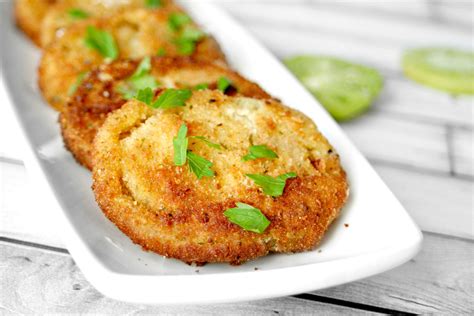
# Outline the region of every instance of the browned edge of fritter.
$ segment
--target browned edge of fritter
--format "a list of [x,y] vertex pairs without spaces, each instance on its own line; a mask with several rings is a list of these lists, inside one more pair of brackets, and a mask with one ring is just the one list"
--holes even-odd
[[[107,65],[103,65],[95,68],[79,87],[59,116],[59,121],[64,142],[66,147],[80,164],[91,170],[93,165],[92,143],[98,129],[109,113],[121,107],[126,101],[119,92],[116,92],[116,81],[124,80],[132,75],[139,63],[135,60],[119,60]],[[208,69],[221,72],[232,80],[237,91],[230,89],[229,93],[238,93],[244,96],[262,99],[272,98],[259,85],[246,79],[236,72],[213,62],[196,60],[191,57],[152,57],[152,69],[162,75],[181,69],[193,69],[197,70]],[[111,74],[111,80],[103,81],[99,78],[101,73]],[[215,85],[210,87],[216,89]]]

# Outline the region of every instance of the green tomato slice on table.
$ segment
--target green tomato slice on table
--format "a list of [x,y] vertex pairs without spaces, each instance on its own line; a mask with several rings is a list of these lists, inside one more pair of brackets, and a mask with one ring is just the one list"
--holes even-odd
[[420,48],[407,51],[403,56],[402,65],[405,75],[415,81],[433,88],[455,94],[474,94],[474,53],[447,48]]
[[355,117],[368,109],[377,95],[378,95],[383,85],[383,81],[381,75],[375,70],[365,66],[351,63],[346,61],[331,57],[317,56],[297,56],[285,60],[284,62],[290,70],[318,100],[336,120],[341,121],[347,120]]

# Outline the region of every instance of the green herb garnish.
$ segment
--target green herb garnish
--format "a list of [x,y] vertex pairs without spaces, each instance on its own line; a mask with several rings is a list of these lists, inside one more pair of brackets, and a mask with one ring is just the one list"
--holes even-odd
[[148,55],[147,57],[144,57],[138,66],[135,71],[130,78],[134,78],[139,77],[145,75],[149,73],[151,69],[151,59]]
[[254,160],[260,158],[267,158],[271,159],[278,158],[277,154],[265,145],[254,145],[256,146],[251,146],[249,149],[249,154],[245,155],[242,159],[243,161]]
[[74,94],[82,83],[89,72],[81,72],[77,77],[75,82],[69,87],[68,92],[68,96],[70,96]]
[[232,83],[231,80],[226,77],[220,77],[217,82],[217,87],[220,91],[224,92],[230,87]]
[[152,105],[153,108],[157,108],[168,109],[180,106],[185,106],[185,102],[191,97],[192,91],[188,89],[168,89],[161,93],[156,101]]
[[156,80],[153,76],[149,74],[151,70],[151,57],[144,57],[133,74],[122,84],[118,87],[118,91],[122,94],[125,99],[129,99],[134,97],[140,90],[148,88],[154,89],[158,87],[159,85]]
[[201,179],[203,176],[210,177],[214,176],[214,171],[209,167],[212,167],[213,163],[198,155],[190,151],[187,152],[187,157],[191,171],[196,175],[198,179]]
[[162,6],[162,1],[160,0],[146,0],[145,3],[146,7],[154,9],[154,8],[158,8]]
[[187,27],[174,41],[178,49],[178,52],[182,55],[188,56],[194,53],[196,48],[196,44],[204,37],[205,37],[205,33],[197,29],[192,27]]
[[162,48],[159,48],[156,55],[159,57],[161,57],[166,56],[166,52],[165,48],[161,47]]
[[191,18],[187,15],[183,13],[171,13],[168,19],[168,24],[170,28],[174,31],[179,31],[182,27],[191,22]]
[[170,28],[175,34],[174,42],[180,55],[191,55],[195,51],[197,42],[207,35],[200,30],[189,24],[193,21],[191,19],[188,15],[181,13],[174,13],[169,16],[168,20],[168,24]]
[[193,138],[198,139],[202,141],[207,145],[210,147],[217,149],[221,149],[221,145],[220,145],[216,143],[211,142],[210,140],[203,136],[191,136],[191,138]]
[[90,15],[85,11],[78,8],[73,8],[68,11],[68,16],[72,19],[76,20],[85,19],[89,17]]
[[209,85],[206,83],[202,83],[198,84],[192,89],[197,90],[203,90],[208,89]]
[[239,226],[245,230],[254,232],[260,234],[262,234],[270,224],[270,222],[260,210],[250,205],[244,203],[236,202],[237,207],[228,209],[223,213],[228,219],[231,222]]
[[117,58],[119,54],[117,45],[112,35],[105,31],[99,29],[93,26],[87,26],[87,32],[85,40],[85,45],[90,48],[95,50],[100,53],[104,57],[113,60]]
[[185,164],[186,162],[187,151],[188,143],[188,139],[186,136],[188,130],[186,125],[183,123],[179,129],[177,136],[173,139],[174,155],[174,164],[177,166],[181,166]]
[[286,173],[281,175],[274,178],[270,176],[257,174],[246,174],[246,176],[253,180],[256,184],[260,186],[265,194],[275,197],[282,195],[286,184],[286,179],[293,178],[297,176],[295,172]]
[[151,102],[153,101],[153,92],[151,88],[149,87],[147,87],[147,88],[139,90],[134,98],[148,105],[149,106],[151,106]]

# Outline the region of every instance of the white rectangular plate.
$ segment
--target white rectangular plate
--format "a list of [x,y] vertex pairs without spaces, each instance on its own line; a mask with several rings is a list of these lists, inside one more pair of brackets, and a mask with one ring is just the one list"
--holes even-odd
[[105,295],[120,300],[143,303],[212,303],[260,299],[294,294],[333,286],[374,275],[404,263],[416,254],[420,247],[422,236],[418,228],[390,191],[329,115],[285,68],[282,64],[224,12],[210,4],[194,1],[183,4],[192,16],[218,40],[233,67],[290,106],[303,112],[316,122],[320,130],[338,150],[347,173],[351,189],[350,198],[339,219],[334,223],[318,248],[310,252],[272,255],[237,266],[222,264],[210,264],[198,268],[145,251],[133,243],[103,216],[93,197],[90,173],[75,162],[71,155],[64,149],[57,122],[57,113],[44,102],[38,90],[36,70],[40,53],[14,25],[11,3],[1,3],[0,24],[2,62],[5,80],[14,109],[31,147],[33,160],[45,184],[60,204],[59,216],[63,218],[61,235],[74,259],[88,280]]

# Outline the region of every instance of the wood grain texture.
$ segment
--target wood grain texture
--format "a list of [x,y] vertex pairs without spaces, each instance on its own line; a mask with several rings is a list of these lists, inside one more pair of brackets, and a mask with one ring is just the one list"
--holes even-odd
[[[120,315],[124,314],[183,315],[191,314],[196,315],[274,315],[278,314],[293,315],[308,315],[317,312],[326,315],[337,315],[343,313],[356,314],[366,314],[367,312],[349,308],[289,297],[258,301],[232,304],[210,305],[154,306],[134,304],[130,304],[106,298],[91,286],[84,277],[70,256],[59,254],[37,249],[25,248],[0,243],[0,306],[0,310],[8,314],[50,314],[59,313],[86,314],[101,314]],[[232,286],[223,284],[223,291],[226,286]]]
[[429,169],[434,170],[448,174],[450,170],[447,141],[446,140],[446,130],[444,126],[415,122],[387,116],[374,111],[365,115],[354,121],[341,124],[345,132],[354,142],[359,149],[370,159],[396,162],[402,164],[423,169]]
[[423,231],[433,232],[461,237],[470,239],[474,239],[474,224],[473,199],[474,182],[467,180],[462,180],[451,177],[448,175],[442,176],[435,174],[424,173],[416,170],[402,169],[398,165],[394,166],[385,164],[384,162],[372,161],[375,169],[404,206],[406,209]]
[[[67,311],[73,313],[161,313],[170,314],[194,313],[227,314],[232,311],[236,314],[248,313],[253,314],[284,312],[292,314],[308,314],[317,311],[321,313],[336,313],[347,312],[353,315],[357,310],[328,305],[291,298],[283,298],[253,302],[207,306],[165,306],[155,307],[123,303],[106,298],[95,290],[85,279],[69,256],[38,249],[26,248],[0,242],[0,286],[4,289],[0,294],[0,307],[10,312],[25,313],[33,311],[40,313],[59,313]],[[409,312],[420,313],[468,314],[474,312],[471,298],[474,293],[474,257],[472,251],[472,242],[433,235],[425,235],[424,247],[420,254],[407,264],[383,274],[364,280],[322,291],[314,292],[317,296],[355,302]]]
[[328,296],[380,306],[424,314],[472,315],[474,311],[474,254],[472,241],[445,238],[440,236],[425,234],[423,249],[417,256],[404,265],[388,272],[365,280],[344,285],[327,290],[314,292],[318,295]]
[[[462,175],[470,177],[474,177],[474,131],[471,129],[467,129],[457,128],[453,127],[450,131],[450,140],[452,143],[452,150],[453,168],[454,173],[458,175]],[[474,196],[474,192],[473,191],[471,197]]]

